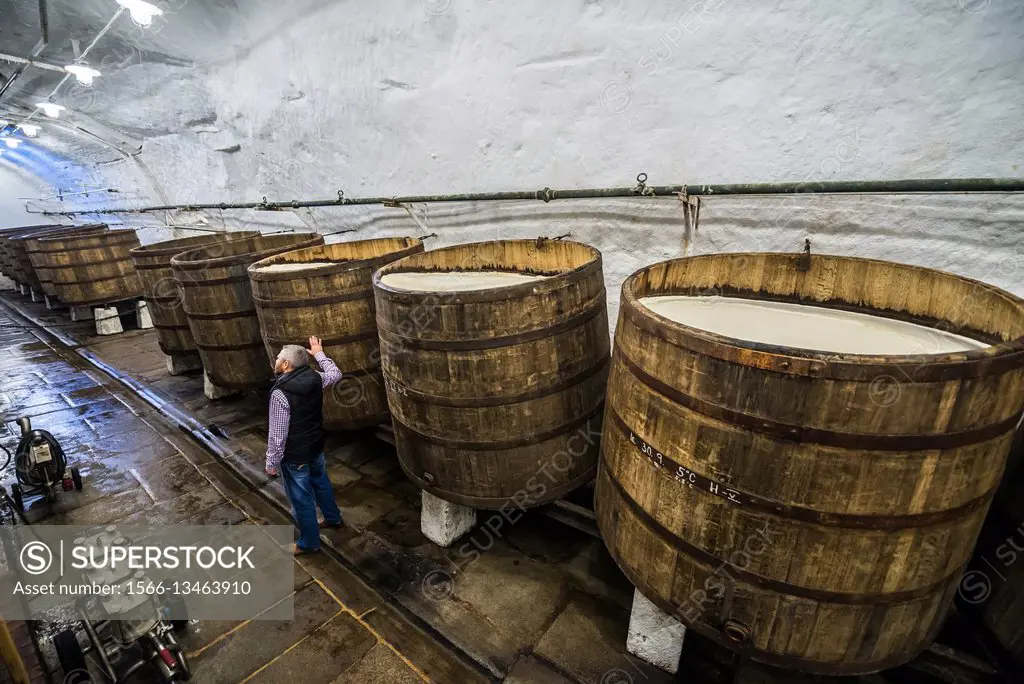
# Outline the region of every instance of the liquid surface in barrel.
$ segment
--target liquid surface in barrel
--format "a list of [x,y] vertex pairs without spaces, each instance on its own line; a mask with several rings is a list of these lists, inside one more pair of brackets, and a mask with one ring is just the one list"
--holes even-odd
[[34,232],[31,237],[26,239],[24,243],[27,256],[34,269],[40,288],[46,297],[57,298],[57,290],[53,280],[53,276],[47,264],[45,255],[41,253],[41,239],[48,237],[65,236],[82,236],[103,233],[109,230],[107,224],[93,224],[83,226],[65,227],[49,231]]
[[247,268],[254,262],[284,252],[323,244],[323,237],[308,232],[250,237],[215,244],[177,254],[171,260],[172,271],[180,289],[182,305],[206,373],[215,386],[232,389],[253,389],[269,385],[272,379],[272,367],[266,356]]
[[904,321],[883,318],[867,314],[792,303],[753,300],[736,297],[704,296],[691,297],[671,296],[639,298],[639,303],[654,312],[681,324],[737,339],[796,348],[856,354],[891,354],[895,355],[944,353],[981,348],[989,345],[965,337]]
[[297,344],[307,348],[310,335],[320,337],[325,353],[337,364],[343,375],[342,379],[324,393],[324,427],[331,430],[349,430],[386,422],[389,414],[381,369],[371,275],[379,267],[408,255],[423,252],[422,241],[413,238],[397,237],[338,243],[289,252],[254,263],[249,272],[268,359],[273,363],[284,344]]
[[157,335],[161,351],[168,356],[181,356],[196,355],[198,351],[182,306],[180,293],[170,263],[173,257],[186,251],[232,240],[255,237],[260,234],[256,231],[236,231],[220,234],[207,234],[152,243],[131,250],[131,255],[143,284],[144,294]]
[[[575,242],[515,240],[468,244],[413,255],[382,268],[373,276],[382,361],[400,463],[407,474],[420,486],[438,497],[478,508],[498,508],[511,502],[521,508],[544,504],[589,481],[594,475],[609,351],[605,295],[600,253],[592,247]],[[465,289],[457,284],[475,279],[480,287]],[[509,274],[505,284],[493,281]]]
[[[610,378],[595,503],[602,536],[620,568],[646,597],[702,634],[764,663],[824,674],[863,674],[906,663],[929,645],[942,623],[1003,470],[1007,451],[1024,403],[1024,302],[989,285],[942,272],[867,259],[814,255],[807,270],[799,256],[782,254],[717,254],[668,261],[640,270],[624,282]],[[707,331],[657,313],[659,297],[705,297],[706,293],[879,316],[881,329],[902,322],[930,328],[958,348],[935,354],[890,355],[818,351],[772,344],[772,333],[752,320],[709,320]]]
[[121,229],[83,235],[70,235],[46,236],[39,240],[36,254],[49,273],[58,297],[65,303],[72,306],[92,306],[123,301],[141,296],[142,284],[129,252],[140,245],[135,229]]
[[485,272],[458,271],[436,273],[424,272],[390,273],[382,277],[382,284],[390,288],[423,291],[460,291],[503,287],[541,280],[544,276],[507,272],[489,271]]

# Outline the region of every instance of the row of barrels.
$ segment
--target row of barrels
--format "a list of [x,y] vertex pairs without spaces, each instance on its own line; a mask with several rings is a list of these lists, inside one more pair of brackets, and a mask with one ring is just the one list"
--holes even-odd
[[[844,675],[872,672],[909,662],[935,638],[957,590],[1000,480],[1024,404],[1024,301],[992,286],[934,270],[866,259],[825,255],[717,254],[671,260],[642,269],[624,281],[614,345],[609,343],[601,253],[571,241],[517,240],[462,245],[425,252],[418,240],[395,238],[325,245],[317,235],[196,237],[134,250],[166,352],[198,353],[215,384],[243,388],[266,385],[278,347],[318,334],[348,381],[325,402],[327,423],[356,424],[392,416],[400,463],[408,476],[436,497],[484,509],[541,505],[594,478],[597,524],[616,563],[642,594],[700,634],[762,662],[809,672]],[[832,353],[743,341],[679,323],[645,306],[646,297],[704,295],[708,293],[841,309],[957,332],[989,345],[963,352],[905,356]],[[394,274],[509,271],[541,278],[501,287],[444,291],[389,285]]]
[[0,272],[17,283],[69,306],[80,307],[96,306],[135,298],[141,296],[141,283],[130,255],[130,250],[140,245],[136,232],[132,230],[110,230],[105,223],[81,226],[48,225],[13,228],[0,231]]

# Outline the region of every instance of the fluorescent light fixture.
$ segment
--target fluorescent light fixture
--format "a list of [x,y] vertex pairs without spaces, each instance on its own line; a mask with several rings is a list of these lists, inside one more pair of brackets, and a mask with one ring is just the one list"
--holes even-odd
[[4,137],[3,141],[9,148],[14,149],[20,145],[22,141],[19,139],[8,137]]
[[75,76],[79,83],[83,85],[88,86],[92,84],[94,79],[102,74],[97,70],[82,64],[72,64],[64,67],[67,72]]
[[47,117],[52,118],[59,118],[61,111],[65,110],[65,106],[50,102],[41,102],[36,104],[37,107],[42,110]]
[[163,10],[150,3],[143,0],[116,0],[119,5],[129,11],[133,20],[141,26],[145,27],[150,25],[154,17],[159,16],[163,14]]
[[18,128],[22,130],[25,135],[29,137],[36,137],[39,131],[40,126],[32,124],[23,123],[18,125]]

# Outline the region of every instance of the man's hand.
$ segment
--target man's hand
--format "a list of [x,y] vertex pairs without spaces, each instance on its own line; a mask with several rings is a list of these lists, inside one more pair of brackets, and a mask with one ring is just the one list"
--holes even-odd
[[268,466],[264,468],[267,475],[272,477],[276,477],[278,476],[278,472],[276,468],[270,467]]
[[309,339],[309,344],[310,346],[309,351],[311,355],[315,355],[323,351],[322,344],[320,338],[312,335]]

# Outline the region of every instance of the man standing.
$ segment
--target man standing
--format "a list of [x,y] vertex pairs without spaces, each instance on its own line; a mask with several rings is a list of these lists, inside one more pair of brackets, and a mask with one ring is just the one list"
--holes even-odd
[[[299,539],[292,550],[295,556],[320,551],[319,527],[334,528],[341,526],[341,512],[334,499],[332,486],[325,469],[324,436],[322,421],[323,390],[340,380],[342,375],[335,363],[324,354],[320,338],[309,337],[309,351],[298,345],[285,345],[277,356],[274,370],[278,377],[270,394],[268,442],[265,471],[271,476],[282,475],[286,492],[299,528]],[[309,366],[311,353],[324,373],[318,373]],[[316,509],[318,505],[325,520],[318,525]]]

